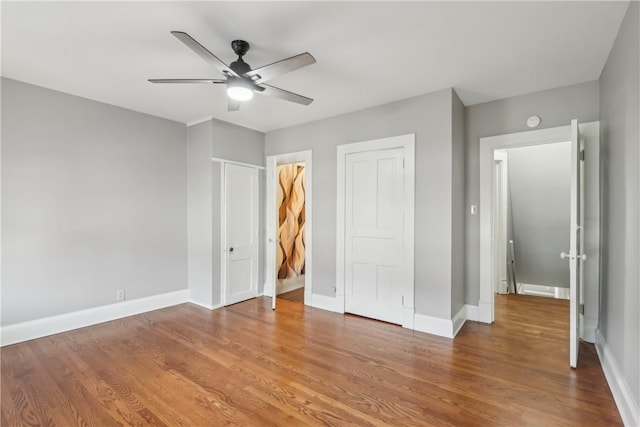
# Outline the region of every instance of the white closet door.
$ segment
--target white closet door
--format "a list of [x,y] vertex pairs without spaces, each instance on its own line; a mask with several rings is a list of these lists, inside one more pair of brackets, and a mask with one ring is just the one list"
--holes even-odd
[[350,154],[346,156],[345,225],[345,311],[364,316],[402,325],[402,315],[403,295],[402,291],[403,265],[403,149],[393,149]]
[[255,168],[226,163],[224,176],[225,182],[225,256],[225,306],[256,297],[257,293],[258,275],[258,170]]

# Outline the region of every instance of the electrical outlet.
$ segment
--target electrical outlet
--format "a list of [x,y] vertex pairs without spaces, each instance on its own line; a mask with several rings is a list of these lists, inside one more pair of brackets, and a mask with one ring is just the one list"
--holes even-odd
[[117,294],[116,297],[117,301],[121,301],[125,300],[125,290],[123,289],[119,289],[121,290],[117,290]]

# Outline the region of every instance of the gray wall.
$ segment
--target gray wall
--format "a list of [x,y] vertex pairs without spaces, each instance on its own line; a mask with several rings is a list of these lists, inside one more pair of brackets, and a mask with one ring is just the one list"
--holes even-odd
[[509,214],[512,219],[512,237],[515,245],[517,279],[519,283],[533,284],[551,286],[569,287],[569,271],[567,262],[559,257],[560,252],[569,250],[570,216],[571,144],[567,142],[516,148],[506,150],[508,157],[508,175],[510,198]]
[[220,293],[213,294],[212,283],[214,279],[212,263],[214,259],[213,250],[213,223],[212,219],[213,211],[213,185],[212,152],[213,128],[211,120],[187,127],[188,179],[187,190],[188,212],[188,280],[191,299],[201,304],[212,306],[220,303]]
[[125,288],[127,299],[135,299],[187,288],[186,129],[182,124],[4,78],[2,87],[2,326],[117,302],[116,291]]
[[451,275],[452,279],[451,314],[455,315],[465,305],[464,296],[464,224],[465,212],[464,187],[465,183],[464,156],[465,145],[464,140],[464,120],[465,108],[454,91],[452,97],[452,195],[452,252]]
[[452,106],[453,90],[447,89],[438,92],[272,132],[266,133],[266,155],[272,155],[311,149],[313,153],[313,207],[313,293],[333,296],[336,279],[336,170],[338,145],[406,134],[416,134],[415,255],[415,304],[417,313],[450,319],[452,303],[452,190]]
[[465,111],[465,142],[466,146],[465,157],[466,182],[465,231],[465,300],[467,304],[477,305],[479,300],[479,215],[471,216],[468,207],[479,202],[479,138],[530,130],[526,126],[526,119],[533,115],[541,116],[542,122],[538,129],[569,125],[571,119],[577,119],[581,122],[599,121],[599,83],[594,81],[534,93],[467,107]]
[[[212,157],[263,166],[265,162],[264,134],[260,132],[214,119],[188,127],[188,177],[189,247],[189,287],[192,300],[213,307],[221,302],[221,265],[224,255],[221,250],[221,231],[220,227],[222,202],[221,195],[221,162],[212,162]],[[261,292],[264,281],[264,223],[261,219],[259,226],[259,292]],[[263,218],[264,206],[264,171],[259,173],[259,218]]]
[[639,27],[640,3],[631,1],[600,79],[601,139],[602,144],[601,163],[601,175],[603,206],[602,284],[600,329],[631,389],[636,405],[640,405],[640,369],[639,356],[640,323],[638,306],[640,302],[639,291],[639,206],[639,141],[640,137],[639,124],[640,111],[639,102],[639,44],[640,36]]

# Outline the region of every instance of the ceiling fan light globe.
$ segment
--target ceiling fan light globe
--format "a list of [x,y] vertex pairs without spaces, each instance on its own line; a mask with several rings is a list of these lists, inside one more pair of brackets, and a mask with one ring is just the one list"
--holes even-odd
[[238,101],[247,101],[253,98],[253,90],[243,86],[229,86],[227,89],[227,95],[232,99]]

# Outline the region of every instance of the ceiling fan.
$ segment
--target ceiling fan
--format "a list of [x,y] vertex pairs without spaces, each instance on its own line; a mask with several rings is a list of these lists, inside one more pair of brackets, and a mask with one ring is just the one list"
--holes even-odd
[[242,102],[253,98],[253,92],[309,106],[313,99],[272,86],[264,83],[281,75],[312,64],[316,62],[314,57],[307,52],[252,70],[250,66],[242,59],[250,47],[249,43],[243,40],[234,40],[230,45],[239,58],[228,66],[188,34],[180,31],[172,31],[171,33],[193,51],[220,71],[226,79],[148,79],[152,83],[204,83],[227,84],[228,106],[228,111],[238,111]]

